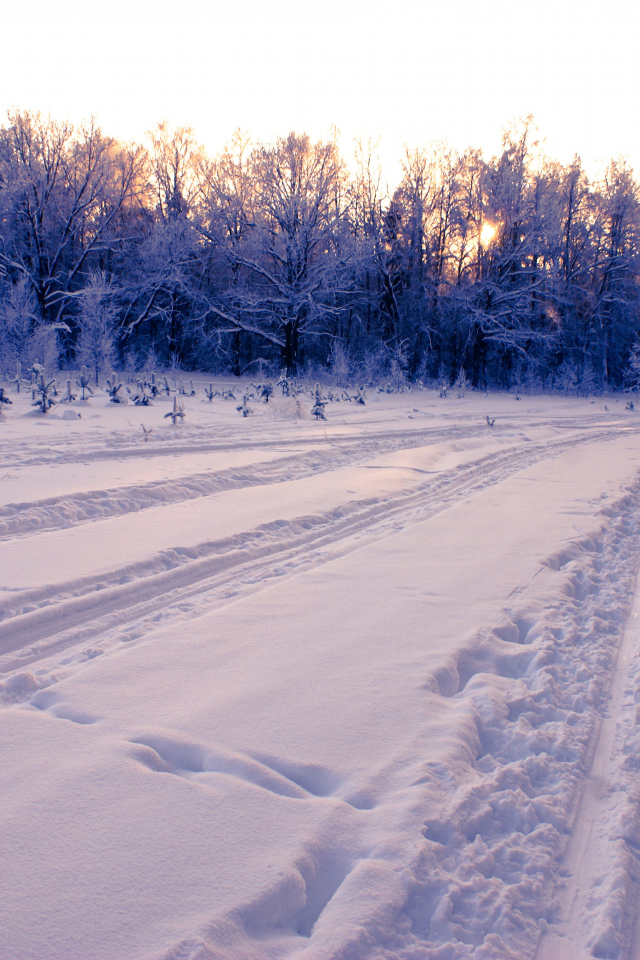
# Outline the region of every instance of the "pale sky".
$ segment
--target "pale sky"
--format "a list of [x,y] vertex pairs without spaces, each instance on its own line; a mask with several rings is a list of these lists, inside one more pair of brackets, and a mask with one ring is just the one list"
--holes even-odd
[[94,114],[106,135],[137,142],[160,120],[193,127],[198,140],[214,155],[239,127],[266,143],[294,129],[321,140],[334,124],[340,131],[342,153],[349,160],[355,136],[380,141],[380,157],[392,187],[397,184],[404,145],[423,146],[441,139],[460,149],[480,146],[488,158],[499,150],[502,128],[514,118],[532,113],[549,155],[565,163],[577,152],[591,174],[612,157],[625,156],[640,173],[640,132],[636,104],[640,88],[640,3],[612,0],[606,5],[588,0],[538,0],[537,4],[504,0],[393,0],[324,0],[320,3],[289,0],[221,2],[217,0],[111,0],[104,4],[83,0],[22,0],[21,4],[5,1],[2,13],[3,50],[0,59],[0,113],[3,125],[11,106],[49,113],[55,119],[77,122]]

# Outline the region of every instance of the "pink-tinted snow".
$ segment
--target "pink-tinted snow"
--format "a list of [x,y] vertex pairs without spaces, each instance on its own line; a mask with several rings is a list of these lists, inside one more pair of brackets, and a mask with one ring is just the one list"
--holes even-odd
[[442,400],[431,391],[369,396],[367,405],[328,403],[326,423],[312,419],[310,398],[260,404],[244,419],[230,400],[207,401],[198,382],[183,423],[171,426],[166,399],[146,408],[112,405],[103,394],[72,406],[83,417],[62,420],[63,407],[34,417],[28,395],[15,396],[0,425],[0,639],[2,888],[1,960],[340,960],[464,960],[568,960],[634,957],[640,838],[639,634],[635,601],[640,542],[640,418],[621,401],[475,394]]

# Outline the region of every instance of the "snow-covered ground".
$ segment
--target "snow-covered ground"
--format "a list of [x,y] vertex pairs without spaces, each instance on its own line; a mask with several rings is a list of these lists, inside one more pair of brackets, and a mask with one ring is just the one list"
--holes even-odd
[[407,960],[636,958],[640,951],[634,927],[640,881],[640,600],[636,598],[640,539],[640,415],[620,401],[474,394],[442,400],[431,391],[369,396],[368,404],[330,403],[326,423],[310,417],[311,402],[276,398],[243,419],[232,400],[206,400],[199,382],[181,424],[171,425],[167,399],[145,407],[113,405],[102,394],[43,415],[31,410],[29,393],[14,394],[0,424],[0,697],[2,701],[0,951],[3,960],[360,960]]

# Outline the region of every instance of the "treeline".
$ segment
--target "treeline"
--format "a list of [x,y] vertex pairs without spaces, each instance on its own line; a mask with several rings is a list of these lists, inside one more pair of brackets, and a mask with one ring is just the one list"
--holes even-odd
[[219,156],[210,159],[189,130],[158,125],[144,145],[118,143],[90,123],[78,129],[29,112],[13,112],[0,130],[0,357],[3,361],[90,362],[97,371],[113,363],[138,365],[152,356],[158,365],[240,374],[265,364],[300,372],[307,368],[357,369],[362,377],[393,371],[409,378],[455,376],[462,368],[475,385],[555,381],[593,388],[622,386],[639,330],[640,206],[634,172],[622,161],[612,161],[600,179],[590,182],[578,159],[566,167],[544,155],[535,141],[530,117],[505,131],[502,154],[490,160],[471,148],[462,154],[444,146],[406,150],[401,183],[388,195],[370,150],[360,146],[349,169],[333,141],[316,143],[294,132],[272,144],[254,143],[240,132]]

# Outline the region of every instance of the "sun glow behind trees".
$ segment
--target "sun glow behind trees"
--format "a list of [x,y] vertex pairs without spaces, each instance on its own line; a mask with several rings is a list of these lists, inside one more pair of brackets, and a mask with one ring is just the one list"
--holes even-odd
[[480,241],[483,247],[487,247],[493,239],[497,231],[497,227],[487,222],[485,222],[480,233]]
[[31,301],[34,326],[57,330],[62,360],[69,363],[86,344],[92,315],[88,302],[108,303],[117,358],[155,356],[160,363],[241,373],[260,361],[294,370],[331,365],[338,346],[354,372],[398,370],[412,378],[465,368],[475,383],[509,384],[518,378],[548,382],[556,370],[573,368],[575,382],[621,385],[631,348],[639,332],[640,208],[637,183],[625,163],[612,160],[602,178],[591,182],[577,160],[565,167],[543,153],[530,117],[506,129],[501,152],[489,159],[473,148],[461,153],[443,144],[405,150],[399,183],[388,191],[371,147],[361,144],[349,170],[334,139],[320,142],[297,132],[261,143],[240,132],[218,156],[209,156],[189,128],[158,124],[144,145],[120,145],[91,123],[76,129],[35,114],[14,112],[0,132],[0,305],[6,325],[0,327],[0,351],[9,358],[17,303]]

